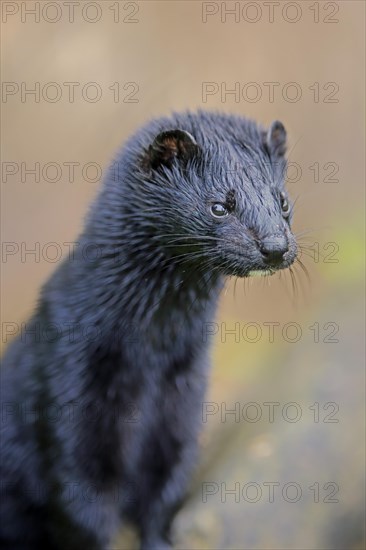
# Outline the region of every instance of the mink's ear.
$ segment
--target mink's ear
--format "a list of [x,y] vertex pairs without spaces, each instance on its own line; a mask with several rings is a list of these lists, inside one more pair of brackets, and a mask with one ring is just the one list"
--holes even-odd
[[280,121],[274,121],[271,125],[266,135],[265,142],[267,148],[270,154],[279,156],[283,156],[286,151],[286,146],[287,134],[285,129],[283,125]]
[[192,135],[185,131],[177,129],[169,131],[165,131],[158,134],[147,150],[143,158],[143,168],[147,170],[150,169],[156,169],[162,166],[172,167],[174,159],[178,159],[181,163],[186,164],[188,161],[199,153],[200,149]]

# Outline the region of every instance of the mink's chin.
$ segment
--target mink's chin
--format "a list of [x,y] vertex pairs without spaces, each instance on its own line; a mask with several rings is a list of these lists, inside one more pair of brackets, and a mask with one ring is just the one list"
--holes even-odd
[[273,268],[259,268],[253,269],[247,272],[246,277],[268,276],[272,275],[276,273],[285,269],[289,268],[290,266],[293,262],[289,263],[286,263],[277,267]]
[[225,266],[223,270],[223,274],[227,276],[232,276],[244,278],[244,277],[248,277],[269,276],[286,269],[290,267],[294,262],[296,258],[296,253],[294,255],[275,266],[270,266],[263,263],[253,263],[253,265],[248,267],[248,264],[243,265],[239,262],[235,262],[229,266]]
[[265,270],[261,270],[255,269],[257,270],[252,270],[248,272],[246,276],[249,277],[268,276],[272,275],[277,271],[275,270],[271,270],[267,269]]

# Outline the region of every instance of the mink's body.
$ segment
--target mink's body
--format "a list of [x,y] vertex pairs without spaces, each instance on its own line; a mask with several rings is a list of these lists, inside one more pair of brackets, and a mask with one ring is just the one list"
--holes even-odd
[[208,368],[208,345],[204,336],[206,323],[212,322],[224,275],[248,276],[259,271],[270,272],[290,266],[296,255],[296,244],[289,225],[289,209],[283,183],[285,142],[285,131],[281,123],[274,123],[268,132],[245,118],[203,112],[178,114],[151,122],[128,141],[111,169],[92,208],[73,256],[67,259],[44,286],[36,312],[21,335],[7,348],[2,373],[2,521],[0,533],[1,548],[29,550],[42,548],[55,549],[106,548],[124,518],[133,522],[140,532],[142,549],[168,549],[172,519],[182,501],[196,455],[196,445]]

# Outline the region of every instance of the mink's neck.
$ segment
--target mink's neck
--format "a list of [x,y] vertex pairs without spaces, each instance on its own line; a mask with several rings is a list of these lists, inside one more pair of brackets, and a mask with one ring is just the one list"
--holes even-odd
[[[81,303],[83,322],[98,322],[106,328],[108,324],[112,327],[129,324],[139,326],[142,331],[154,325],[162,330],[173,324],[184,325],[190,324],[191,320],[205,319],[215,306],[223,281],[221,277],[212,272],[206,272],[195,269],[187,264],[178,264],[166,257],[160,249],[149,243],[147,238],[139,244],[134,242],[132,246],[127,236],[119,239],[113,246],[109,240],[94,236],[84,235],[81,240],[79,253],[75,263],[71,268],[72,277],[71,286],[76,286],[89,298]],[[72,293],[69,291],[70,307],[74,307]]]

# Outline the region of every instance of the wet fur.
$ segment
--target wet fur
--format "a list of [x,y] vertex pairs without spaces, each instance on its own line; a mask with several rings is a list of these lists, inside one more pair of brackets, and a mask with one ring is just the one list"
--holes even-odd
[[[31,335],[14,340],[5,354],[2,375],[3,406],[2,439],[2,497],[1,548],[29,550],[42,548],[75,550],[106,548],[124,519],[133,522],[140,532],[142,549],[168,548],[172,520],[184,496],[197,453],[197,439],[208,368],[208,345],[203,337],[204,324],[213,320],[224,274],[243,274],[257,266],[253,239],[278,231],[278,223],[290,235],[278,203],[278,191],[283,189],[284,140],[277,130],[269,137],[263,128],[245,118],[215,113],[178,114],[153,121],[137,132],[125,145],[114,163],[88,216],[74,257],[64,261],[42,289],[38,306],[26,329],[49,327],[52,322],[60,329],[54,338]],[[230,227],[220,226],[207,214],[207,203],[219,199],[238,214]],[[178,143],[153,143],[157,135],[177,129],[190,133],[196,143],[183,139]],[[85,259],[86,246],[93,243],[101,253],[95,260]],[[61,417],[49,421],[46,412],[50,404],[56,405]],[[86,338],[85,330],[94,326],[96,338]],[[98,498],[88,497],[91,487]],[[237,234],[243,222],[247,231]],[[256,177],[247,167],[257,167]],[[85,414],[93,408],[101,414]],[[172,157],[166,147],[172,145]]]

